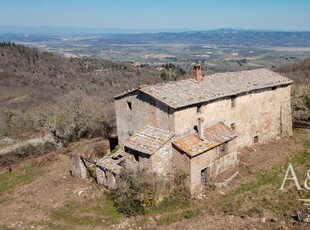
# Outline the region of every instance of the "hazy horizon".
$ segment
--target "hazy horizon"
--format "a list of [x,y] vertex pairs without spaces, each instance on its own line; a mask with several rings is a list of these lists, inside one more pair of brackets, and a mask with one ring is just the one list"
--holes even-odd
[[168,28],[158,29],[136,28],[119,28],[81,27],[66,27],[44,26],[0,26],[0,34],[52,34],[79,34],[83,35],[110,34],[123,34],[156,33],[174,33],[197,32],[219,31],[221,30],[242,31],[265,32],[310,32],[310,30],[288,30],[266,29],[262,28],[258,29],[244,28],[223,28],[207,29],[209,28],[202,29],[180,28]]
[[58,0],[49,1],[35,0],[1,0],[0,5],[2,11],[0,15],[0,26],[13,27],[29,27],[36,28],[40,27],[61,28],[79,28],[127,30],[168,32],[172,31],[192,31],[211,30],[225,28],[229,29],[283,31],[310,31],[310,14],[308,13],[310,8],[310,1],[304,0],[295,1],[291,0],[274,1],[260,0],[245,1],[239,0],[220,0],[216,1],[206,0],[198,0],[194,1],[184,0],[173,0],[167,1],[161,0],[153,1],[131,0],[133,1],[117,0],[104,0],[106,1],[94,0],[89,1],[83,0],[68,0],[64,1]]

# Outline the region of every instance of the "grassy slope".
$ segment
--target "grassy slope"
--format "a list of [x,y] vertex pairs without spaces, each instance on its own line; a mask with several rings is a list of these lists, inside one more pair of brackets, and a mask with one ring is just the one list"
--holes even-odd
[[[97,196],[88,196],[82,199],[71,199],[67,200],[61,205],[50,210],[48,220],[40,220],[28,222],[24,227],[29,227],[33,226],[37,228],[42,227],[45,229],[74,229],[83,228],[90,229],[111,228],[118,227],[125,223],[127,227],[146,227],[150,225],[150,220],[152,220],[156,226],[163,226],[184,220],[185,226],[194,216],[197,223],[203,219],[214,215],[225,216],[232,215],[243,218],[270,218],[288,221],[290,215],[293,211],[302,209],[302,204],[297,200],[301,198],[305,199],[310,197],[309,191],[297,191],[292,182],[288,182],[285,187],[285,191],[279,191],[289,161],[293,164],[299,180],[302,185],[306,177],[306,173],[309,169],[310,163],[310,153],[309,130],[297,129],[294,132],[295,145],[301,146],[296,148],[296,152],[290,153],[289,157],[282,163],[272,165],[271,169],[260,168],[260,170],[251,175],[251,179],[244,181],[241,179],[237,180],[238,185],[235,189],[229,190],[223,195],[219,195],[218,191],[210,190],[207,197],[203,200],[194,200],[190,202],[179,203],[174,201],[164,202],[160,204],[157,208],[152,208],[143,216],[134,219],[130,218],[128,219],[118,212],[106,195],[102,195],[101,186],[94,186],[92,190]],[[47,174],[42,168],[31,165],[21,166],[19,170],[10,174],[0,174],[0,197],[8,197],[10,193],[17,191],[24,186],[31,183],[36,180],[41,180]],[[278,223],[269,222],[265,224],[259,223],[254,223],[259,227],[275,227]],[[0,199],[4,206],[4,201]]]

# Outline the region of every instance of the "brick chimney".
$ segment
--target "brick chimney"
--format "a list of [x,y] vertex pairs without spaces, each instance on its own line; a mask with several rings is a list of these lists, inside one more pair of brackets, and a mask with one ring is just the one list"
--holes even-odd
[[204,118],[200,117],[202,118],[198,118],[198,127],[197,125],[198,133],[198,138],[202,140],[203,140],[205,139],[204,134],[204,123],[203,125],[204,121]]
[[201,82],[202,78],[201,71],[201,65],[199,64],[194,63],[193,66],[192,72],[192,76],[196,81]]

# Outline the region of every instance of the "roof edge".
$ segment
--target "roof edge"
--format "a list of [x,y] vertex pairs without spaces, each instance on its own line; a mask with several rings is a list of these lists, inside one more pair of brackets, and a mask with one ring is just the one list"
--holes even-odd
[[132,93],[135,93],[133,92],[140,90],[137,88],[133,88],[135,89],[131,89],[119,94],[115,96],[114,97],[115,101],[116,100],[120,99]]
[[[144,90],[144,88],[140,88],[140,87],[129,90],[115,96],[114,99],[117,100],[127,96],[128,95],[137,91],[141,92],[166,105],[173,109],[177,110],[178,109],[187,108],[195,105],[212,101],[220,99],[227,97],[238,95],[245,93],[250,93],[254,92],[258,90],[266,89],[278,86],[290,85],[294,83],[294,81],[272,70],[268,68],[261,68],[256,70],[266,70],[281,76],[282,77],[287,79],[287,81],[286,82],[278,83],[271,85],[266,86],[262,86],[259,88],[254,89],[250,89],[245,91],[235,92],[237,93],[223,95],[219,97],[215,97],[211,99],[196,103],[189,104],[181,106],[176,106],[162,99],[155,96],[151,93]],[[171,84],[175,82],[170,81],[172,82],[162,82],[154,85],[167,84]],[[250,70],[245,70],[241,71],[234,71],[237,72],[241,72],[252,71]],[[225,72],[223,73],[215,73],[208,76],[210,76],[218,74],[224,74]],[[184,81],[189,79],[183,79],[179,81],[178,82]]]
[[171,139],[176,135],[174,134],[173,133],[172,137],[165,142],[157,149],[156,149],[152,155],[155,153],[166,144],[170,141],[171,141]]
[[153,98],[158,101],[159,101],[168,106],[176,110],[190,107],[203,103],[205,103],[216,100],[222,99],[228,97],[239,95],[246,93],[251,93],[260,90],[271,88],[277,86],[290,85],[294,83],[294,81],[290,81],[292,82],[288,82],[279,84],[275,84],[270,86],[253,89],[236,93],[223,95],[219,97],[216,97],[211,99],[196,103],[194,103],[182,106],[175,106],[168,102],[156,97],[150,93],[144,91],[140,89],[136,89],[139,91]]
[[[173,138],[175,137],[175,132],[168,130],[165,131],[167,131],[171,132],[171,137],[161,145],[151,154],[143,152],[141,153],[151,156],[155,153]],[[130,141],[132,137],[129,137],[124,143],[124,147],[137,151],[139,151],[134,149],[133,148],[126,145],[126,143],[130,142]],[[162,128],[155,127],[156,126],[147,125],[137,130],[135,133],[140,132],[140,131],[145,129],[148,126],[154,127],[154,128],[160,129]],[[163,130],[164,130],[166,129],[162,129]]]

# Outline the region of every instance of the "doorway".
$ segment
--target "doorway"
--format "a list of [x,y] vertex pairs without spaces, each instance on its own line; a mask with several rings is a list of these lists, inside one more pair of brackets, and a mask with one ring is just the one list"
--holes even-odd
[[208,167],[201,170],[201,183],[204,187],[207,183],[208,181],[208,171],[209,171]]

